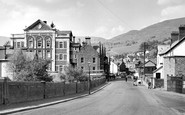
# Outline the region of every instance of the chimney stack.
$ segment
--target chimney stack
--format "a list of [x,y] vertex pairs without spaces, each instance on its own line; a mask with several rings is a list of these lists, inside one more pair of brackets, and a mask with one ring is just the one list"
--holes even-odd
[[87,45],[91,45],[91,38],[89,37],[87,37],[85,38]]
[[185,38],[185,25],[180,25],[179,30],[179,42],[184,36]]
[[73,43],[75,43],[75,36],[73,36]]
[[176,31],[172,31],[171,36],[171,44],[178,40],[179,38],[179,33]]
[[46,24],[47,24],[47,21],[42,21]]

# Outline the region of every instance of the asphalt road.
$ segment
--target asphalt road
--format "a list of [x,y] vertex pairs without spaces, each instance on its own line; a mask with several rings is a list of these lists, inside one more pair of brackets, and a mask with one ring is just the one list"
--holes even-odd
[[[144,86],[134,86],[132,85],[132,81],[124,82],[126,81],[113,81],[112,83],[102,90],[92,95],[82,98],[63,103],[50,106],[42,108],[16,113],[13,115],[176,115],[178,111],[172,107],[171,107],[169,103],[165,103],[170,100],[174,101],[174,100],[170,98],[171,97],[165,98],[164,94],[160,94],[160,92],[156,94],[152,90],[148,89]],[[166,99],[165,100],[166,101],[162,101],[162,97]]]

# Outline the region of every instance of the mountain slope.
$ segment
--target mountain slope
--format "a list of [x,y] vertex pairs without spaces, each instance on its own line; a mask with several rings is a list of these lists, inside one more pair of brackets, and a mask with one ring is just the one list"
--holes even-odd
[[155,40],[162,41],[165,39],[169,38],[172,31],[178,31],[178,27],[181,25],[185,24],[185,18],[178,18],[180,19],[165,20],[167,21],[160,22],[147,27],[140,30],[133,30],[115,37],[111,39],[106,42],[106,46],[108,47],[113,51],[119,54],[121,53],[130,52],[134,52],[138,50],[140,44],[145,41],[150,40]]

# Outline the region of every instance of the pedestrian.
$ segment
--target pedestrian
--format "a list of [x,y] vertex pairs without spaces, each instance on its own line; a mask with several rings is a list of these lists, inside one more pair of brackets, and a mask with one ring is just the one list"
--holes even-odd
[[151,89],[151,82],[148,82],[148,89]]
[[125,77],[125,81],[127,82],[127,77]]

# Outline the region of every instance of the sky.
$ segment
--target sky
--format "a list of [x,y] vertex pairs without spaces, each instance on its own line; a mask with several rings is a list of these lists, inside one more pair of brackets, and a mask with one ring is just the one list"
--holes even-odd
[[185,17],[185,11],[184,13],[185,5],[185,0],[0,0],[0,36],[6,36],[10,38],[11,34],[24,33],[23,29],[33,23],[39,19],[43,21],[47,21],[48,24],[54,23],[57,29],[62,30],[71,30],[75,36],[91,36],[102,37],[108,39],[127,32],[131,30],[139,30],[150,25],[166,20],[171,19]]

